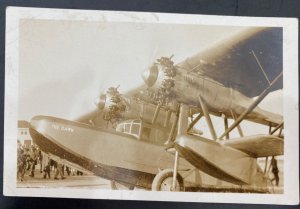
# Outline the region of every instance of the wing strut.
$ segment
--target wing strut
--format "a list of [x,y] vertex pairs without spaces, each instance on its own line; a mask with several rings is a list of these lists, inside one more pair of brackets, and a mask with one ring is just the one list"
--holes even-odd
[[274,128],[275,129],[271,131],[270,134],[273,135],[278,129],[283,127],[283,121],[282,123],[278,125]]
[[[178,113],[179,113],[177,122],[178,127],[177,134],[180,135],[186,133],[187,127],[187,122],[188,108],[186,105],[182,104],[178,106],[179,109]],[[176,182],[178,169],[179,161],[179,154],[177,149],[176,148],[175,156],[173,173],[172,188],[173,191],[175,191],[176,187]]]
[[158,116],[159,110],[160,112],[161,104],[160,102],[156,107],[154,115],[151,122],[153,125],[155,123]]
[[180,110],[180,104],[177,104],[176,111],[176,113],[174,121],[172,124],[172,125],[167,141],[163,144],[167,145],[171,143],[173,139],[173,137],[175,133],[179,118]]
[[224,136],[225,136],[229,133],[236,127],[240,124],[240,123],[249,113],[253,111],[253,110],[268,94],[271,90],[271,87],[282,77],[283,73],[281,72],[271,83],[258,97],[249,107],[249,108],[244,111],[239,117],[219,138],[220,139],[224,138]]
[[[224,120],[224,122],[225,132],[228,128],[228,119],[226,115],[225,114]],[[229,133],[226,134],[226,138],[228,141],[229,137]]]
[[163,126],[166,127],[168,126],[171,116],[172,112],[169,108],[167,111],[167,115],[165,119],[164,124]]
[[266,174],[267,170],[268,161],[268,157],[265,158],[265,163],[264,174]]
[[254,51],[252,49],[252,53],[255,59],[261,70],[265,77],[268,82],[269,85],[271,85],[271,83],[268,77],[261,64]]
[[196,123],[200,120],[203,115],[203,114],[201,111],[198,116],[189,124],[187,131],[188,132],[193,128]]
[[[237,125],[238,130],[240,137],[244,137],[244,135],[242,130],[240,126],[241,125]],[[232,110],[231,109],[231,113],[234,120],[237,120],[237,116],[235,112]]]
[[217,140],[217,136],[211,120],[210,116],[205,103],[202,99],[200,95],[199,96],[199,101],[201,108],[206,120],[208,126],[213,139],[216,140]]

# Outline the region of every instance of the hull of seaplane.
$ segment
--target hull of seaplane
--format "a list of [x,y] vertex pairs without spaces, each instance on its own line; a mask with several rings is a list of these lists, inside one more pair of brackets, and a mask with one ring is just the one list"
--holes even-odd
[[263,189],[268,190],[267,185],[267,178],[265,178],[263,173],[259,167],[257,163],[257,159],[252,157],[245,153],[239,150],[221,144],[215,141],[211,140],[201,137],[197,137],[189,135],[181,135],[176,138],[175,147],[184,158],[197,168],[216,178],[238,185],[243,186],[254,189]]
[[[34,142],[45,152],[53,155],[75,164],[103,178],[142,188],[150,189],[155,175],[162,169],[173,168],[174,164],[174,156],[165,150],[165,147],[141,141],[130,135],[111,131],[72,121],[46,116],[36,116],[31,121],[30,133]],[[183,158],[179,159],[179,172],[189,170],[194,166],[205,173],[201,172],[201,185],[207,184],[213,186],[216,182],[212,179],[207,179],[204,173],[221,180],[237,185],[244,185],[256,188],[266,188],[265,182],[265,178],[257,172],[258,168],[255,159],[240,151],[220,144],[211,140],[205,139],[198,136],[179,135],[175,143],[175,147]],[[191,180],[192,185],[200,186],[199,183]],[[232,184],[230,187],[235,188]]]
[[[166,151],[164,147],[143,142],[130,135],[117,132],[108,131],[104,129],[93,127],[85,124],[47,116],[36,116],[31,121],[30,133],[34,143],[38,145],[43,151],[59,157],[69,162],[74,163],[91,172],[98,176],[111,180],[115,180],[121,183],[132,185],[143,188],[151,188],[151,184],[159,169],[172,168],[174,163],[174,156]],[[191,165],[182,158],[179,168],[183,170],[191,168]]]

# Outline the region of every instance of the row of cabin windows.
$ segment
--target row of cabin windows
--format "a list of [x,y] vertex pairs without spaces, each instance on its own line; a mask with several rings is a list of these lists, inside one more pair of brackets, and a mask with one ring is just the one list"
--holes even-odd
[[135,136],[135,137],[139,137],[140,128],[141,124],[140,120],[128,120],[130,121],[126,121],[122,123],[117,126],[116,131],[129,134]]
[[156,144],[163,144],[165,141],[166,137],[166,133],[160,130],[153,128],[143,126],[142,129],[142,130],[140,130],[141,126],[141,121],[139,120],[127,120],[129,121],[125,121],[117,126],[116,131],[124,133],[129,134],[143,141],[145,141]]

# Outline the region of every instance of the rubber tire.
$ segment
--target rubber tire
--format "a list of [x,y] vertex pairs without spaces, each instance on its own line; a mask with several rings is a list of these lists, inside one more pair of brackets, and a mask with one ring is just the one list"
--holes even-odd
[[[170,177],[173,177],[173,169],[165,169],[161,171],[155,176],[155,177],[152,183],[152,191],[161,191],[160,189],[162,182],[166,179]],[[182,177],[177,171],[177,181],[179,185],[179,191],[183,191],[185,190],[184,186],[184,182]]]

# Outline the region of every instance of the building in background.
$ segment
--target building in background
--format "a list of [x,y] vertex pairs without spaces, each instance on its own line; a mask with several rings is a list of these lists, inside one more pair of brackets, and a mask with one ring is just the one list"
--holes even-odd
[[31,146],[32,142],[32,139],[30,135],[29,130],[30,125],[28,121],[22,120],[18,120],[18,140],[23,144],[26,146]]

